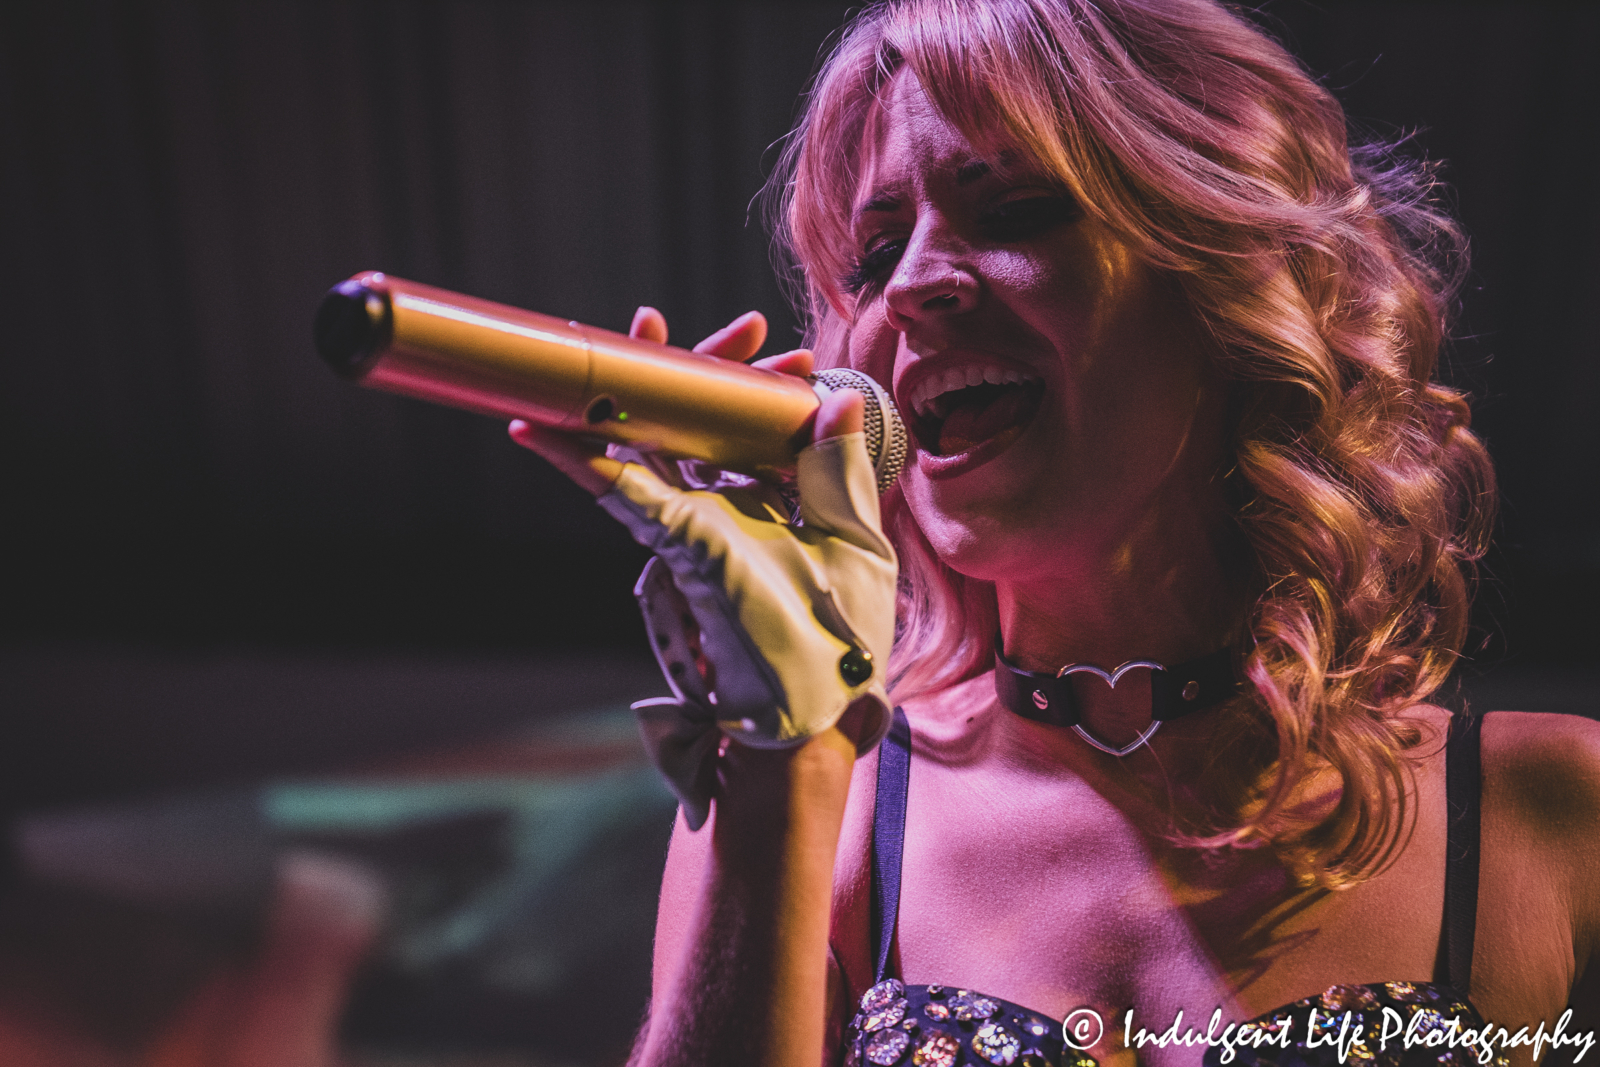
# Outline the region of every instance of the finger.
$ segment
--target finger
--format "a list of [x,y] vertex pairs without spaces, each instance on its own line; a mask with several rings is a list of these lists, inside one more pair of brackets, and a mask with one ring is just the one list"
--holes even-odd
[[818,441],[864,431],[864,396],[852,389],[841,389],[835,391],[822,401],[815,418],[814,429],[814,440]]
[[610,489],[620,474],[624,464],[605,455],[604,447],[579,441],[567,435],[519,420],[513,420],[508,429],[511,438],[518,444],[539,454],[582,488],[598,497]]
[[801,349],[757,360],[751,366],[797,376],[807,376],[814,372],[814,355],[808,350]]
[[754,310],[740,316],[727,326],[709,336],[694,347],[693,351],[741,362],[748,359],[760,350],[766,339],[768,326],[764,316]]
[[630,327],[629,337],[665,344],[668,338],[668,327],[663,314],[655,308],[641,305],[636,311]]

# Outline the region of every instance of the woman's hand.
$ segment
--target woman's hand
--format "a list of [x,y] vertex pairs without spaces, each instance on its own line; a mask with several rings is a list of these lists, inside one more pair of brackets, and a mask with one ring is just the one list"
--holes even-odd
[[[636,704],[646,744],[683,806],[692,829],[705,822],[716,787],[718,730],[757,748],[791,748],[831,729],[855,705],[863,731],[857,750],[871,749],[887,729],[889,718],[883,666],[892,643],[896,560],[879,526],[877,487],[861,436],[862,399],[849,390],[826,396],[813,424],[813,441],[797,458],[800,524],[791,523],[787,505],[773,488],[746,480],[717,492],[684,491],[675,466],[516,423],[511,432],[599,496],[601,505],[657,555],[635,588],[656,653],[675,697]],[[765,340],[765,320],[751,312],[696,347],[702,353],[743,360]],[[781,373],[808,374],[813,362],[810,352],[797,351],[765,359],[760,366]],[[639,310],[631,334],[658,343],[666,337],[665,323],[654,309]]]

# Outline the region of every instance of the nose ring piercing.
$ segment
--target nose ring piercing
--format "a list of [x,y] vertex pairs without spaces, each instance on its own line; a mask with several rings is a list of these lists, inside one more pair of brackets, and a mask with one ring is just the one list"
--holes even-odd
[[953,265],[950,269],[950,280],[947,291],[934,298],[941,303],[948,304],[956,302],[958,299],[961,282],[959,274]]

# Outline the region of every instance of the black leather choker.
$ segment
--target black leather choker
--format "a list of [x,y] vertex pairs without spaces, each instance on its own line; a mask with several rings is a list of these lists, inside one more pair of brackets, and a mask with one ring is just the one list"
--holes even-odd
[[[1096,748],[1118,757],[1128,755],[1151,738],[1162,723],[1212,706],[1236,695],[1241,686],[1235,672],[1232,651],[1226,648],[1169,668],[1152,661],[1130,661],[1109,672],[1090,664],[1069,664],[1056,673],[1024,671],[1005,659],[997,636],[995,682],[998,699],[1013,712],[1027,718],[1072,729]],[[1151,725],[1132,743],[1119,749],[1099,740],[1081,726],[1081,717],[1073,692],[1071,675],[1082,672],[1096,675],[1113,688],[1129,670],[1149,668],[1152,700]]]

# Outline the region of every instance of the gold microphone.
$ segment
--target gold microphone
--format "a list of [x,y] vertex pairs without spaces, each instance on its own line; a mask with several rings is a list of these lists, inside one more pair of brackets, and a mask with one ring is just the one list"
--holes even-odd
[[673,457],[700,459],[724,469],[769,476],[792,472],[799,449],[809,442],[811,421],[822,397],[837,388],[855,389],[865,396],[868,445],[882,492],[892,486],[903,465],[908,437],[890,396],[873,378],[856,371],[835,369],[802,379],[440,289],[377,272],[362,272],[331,289],[315,314],[314,335],[319,354],[340,375],[359,384],[504,419],[518,418],[559,430],[587,434]]

